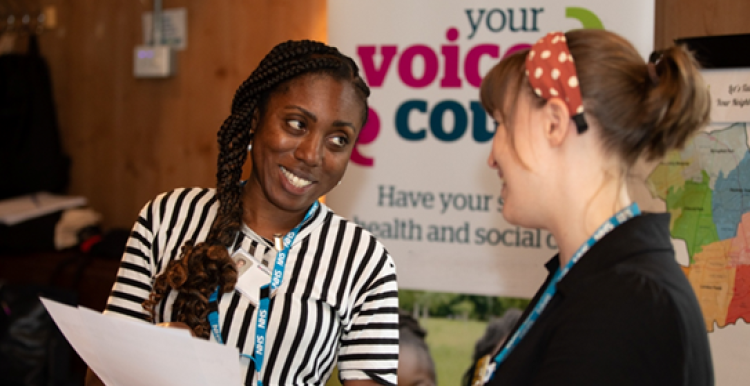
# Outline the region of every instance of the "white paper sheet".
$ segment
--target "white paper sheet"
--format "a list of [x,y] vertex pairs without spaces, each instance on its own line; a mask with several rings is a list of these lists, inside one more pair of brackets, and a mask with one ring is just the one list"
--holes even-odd
[[64,196],[52,194],[45,192],[39,192],[31,194],[0,200],[0,223],[10,226],[38,217],[65,209],[84,206],[87,204],[87,198],[80,196]]
[[107,386],[143,385],[148,384],[168,386],[242,385],[238,350],[234,347],[229,347],[193,337],[187,334],[133,320],[107,316],[83,307],[72,307],[41,297],[42,302],[71,345]]

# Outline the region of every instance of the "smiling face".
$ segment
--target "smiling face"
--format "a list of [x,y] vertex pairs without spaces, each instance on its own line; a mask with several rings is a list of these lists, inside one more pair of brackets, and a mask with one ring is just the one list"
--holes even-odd
[[365,102],[350,82],[340,81],[328,75],[309,74],[293,79],[270,97],[265,111],[254,134],[252,156],[252,174],[247,186],[253,202],[293,213],[303,213],[313,202],[336,186],[343,176],[358,134],[362,127]]

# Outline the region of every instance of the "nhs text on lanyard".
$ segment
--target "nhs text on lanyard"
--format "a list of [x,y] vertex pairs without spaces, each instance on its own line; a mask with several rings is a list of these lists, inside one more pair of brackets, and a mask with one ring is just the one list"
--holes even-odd
[[639,215],[640,211],[638,204],[634,203],[620,211],[600,226],[588,240],[582,245],[579,248],[564,267],[559,268],[534,307],[524,322],[516,331],[501,351],[487,367],[484,377],[484,383],[492,379],[498,366],[503,362],[540,316],[542,312],[556,292],[556,285],[568,272],[572,267],[595,243],[612,230],[629,219]]
[[[264,359],[266,343],[267,323],[269,315],[270,298],[270,294],[282,284],[287,256],[292,245],[303,224],[307,222],[308,220],[317,209],[319,205],[316,200],[306,214],[302,222],[284,236],[282,249],[278,250],[275,261],[270,283],[261,287],[261,297],[256,322],[256,327],[254,341],[254,348],[253,356],[242,355],[251,359],[254,364],[258,386],[263,386],[262,380],[260,376],[260,372]],[[218,312],[214,311],[208,314],[208,318],[212,332],[216,341],[223,344],[223,340],[220,332]],[[218,301],[218,289],[210,296],[209,303]]]

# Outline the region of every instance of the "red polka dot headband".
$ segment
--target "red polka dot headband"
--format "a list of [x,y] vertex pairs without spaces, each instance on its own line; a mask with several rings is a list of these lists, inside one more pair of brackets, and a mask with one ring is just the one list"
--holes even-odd
[[553,98],[559,98],[565,102],[576,125],[579,134],[587,130],[588,126],[583,115],[584,109],[576,70],[573,59],[568,48],[565,35],[561,32],[551,32],[536,42],[531,48],[526,58],[526,74],[535,93],[546,100]]

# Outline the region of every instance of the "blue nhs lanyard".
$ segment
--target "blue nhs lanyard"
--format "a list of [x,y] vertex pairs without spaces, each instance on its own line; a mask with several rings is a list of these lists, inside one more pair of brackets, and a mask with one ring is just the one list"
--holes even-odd
[[557,284],[568,272],[577,261],[599,240],[615,228],[629,219],[639,215],[640,211],[637,203],[633,203],[617,213],[599,227],[594,233],[574,254],[566,265],[558,269],[544,291],[535,306],[521,325],[496,357],[488,369],[488,376],[484,376],[486,381],[493,377],[497,368],[507,357],[534,324],[555,294],[557,289]]
[[[263,386],[262,380],[260,376],[260,372],[264,359],[266,343],[267,323],[269,314],[270,300],[270,294],[283,283],[284,269],[289,251],[295,239],[301,228],[318,208],[319,204],[316,200],[306,214],[302,222],[283,237],[283,248],[277,252],[274,268],[270,283],[260,287],[261,297],[256,320],[256,325],[255,336],[253,342],[255,349],[252,356],[245,354],[241,355],[252,360],[254,364],[258,386]],[[214,338],[219,343],[224,344],[220,331],[218,311],[215,310],[209,313],[208,318]],[[218,299],[219,288],[217,288],[209,298],[209,303],[216,303]]]

